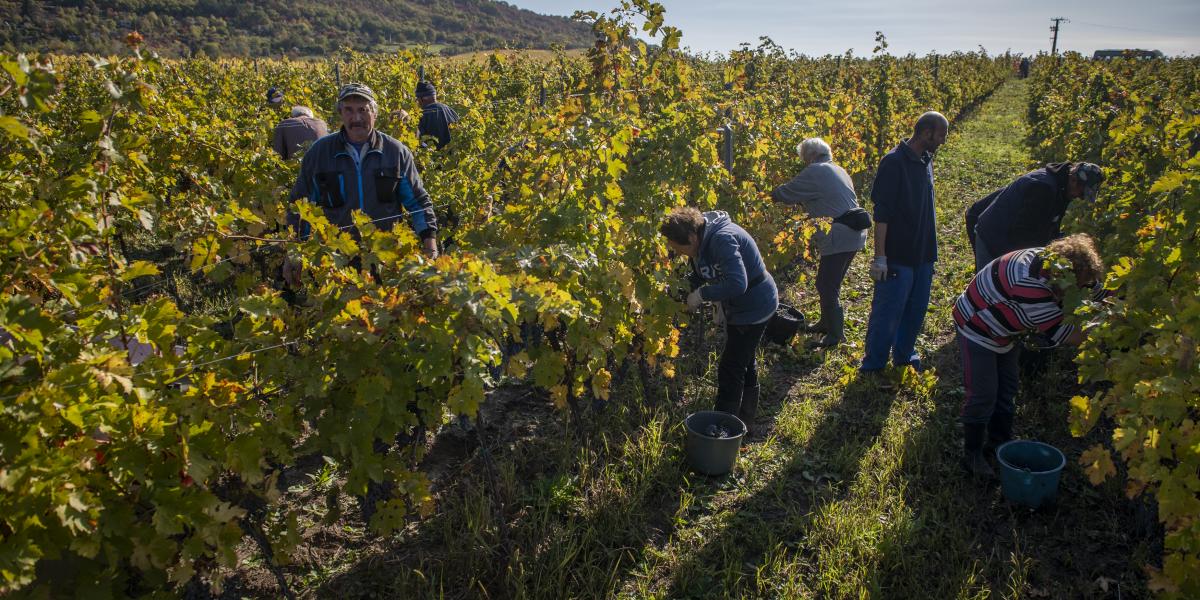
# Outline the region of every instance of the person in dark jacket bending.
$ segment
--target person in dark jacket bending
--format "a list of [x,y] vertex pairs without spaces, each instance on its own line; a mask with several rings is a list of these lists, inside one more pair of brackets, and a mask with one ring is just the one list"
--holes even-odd
[[1020,249],[1044,246],[1061,235],[1061,221],[1072,199],[1082,198],[1093,202],[1104,177],[1100,167],[1094,164],[1082,163],[1052,163],[1022,176],[1004,188],[975,203],[967,212],[966,217],[969,238],[973,234],[973,246],[977,271],[996,257]]
[[714,410],[736,415],[749,427],[753,424],[757,411],[759,392],[756,367],[756,350],[768,323],[778,307],[778,291],[753,239],[744,229],[733,223],[725,211],[702,212],[690,206],[673,209],[658,229],[667,239],[668,246],[674,251],[689,257],[696,279],[702,283],[687,296],[688,309],[697,310],[706,301],[719,303],[716,313],[718,320],[726,323],[726,341],[718,367],[718,392]]

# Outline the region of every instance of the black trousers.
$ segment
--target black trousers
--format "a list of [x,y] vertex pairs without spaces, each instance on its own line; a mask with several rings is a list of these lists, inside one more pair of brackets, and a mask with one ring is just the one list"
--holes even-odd
[[715,410],[737,415],[741,406],[743,389],[758,386],[756,363],[756,351],[767,325],[766,321],[760,324],[748,325],[726,325],[726,341],[718,366],[718,390]]
[[840,289],[856,252],[843,252],[824,256],[820,258],[816,280],[816,289],[818,293],[822,320],[826,319],[835,313],[840,304]]
[[1020,385],[1019,365],[1020,347],[1015,347],[1007,353],[996,353],[963,337],[961,333],[957,335],[961,353],[965,394],[960,420],[967,424],[991,424],[997,418],[1010,424],[1015,413],[1015,401]]

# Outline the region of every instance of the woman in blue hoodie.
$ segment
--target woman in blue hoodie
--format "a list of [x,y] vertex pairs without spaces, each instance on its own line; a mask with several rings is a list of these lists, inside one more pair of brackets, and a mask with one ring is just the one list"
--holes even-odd
[[659,229],[674,252],[688,256],[695,275],[694,280],[701,282],[687,297],[688,309],[696,310],[706,301],[718,303],[718,318],[726,323],[726,342],[718,366],[718,391],[715,410],[737,415],[748,427],[752,425],[757,411],[759,392],[756,368],[756,350],[768,322],[778,308],[778,291],[753,239],[744,229],[732,222],[725,211],[702,212],[693,207],[679,207],[669,213]]

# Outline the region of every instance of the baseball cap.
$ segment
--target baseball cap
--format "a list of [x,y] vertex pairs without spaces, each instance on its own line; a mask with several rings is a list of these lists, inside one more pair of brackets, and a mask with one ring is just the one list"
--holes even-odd
[[415,94],[418,98],[432,96],[436,95],[436,89],[430,82],[422,81],[417,84],[415,90]]
[[1094,201],[1097,195],[1099,187],[1103,181],[1104,177],[1102,170],[1097,164],[1083,162],[1085,163],[1078,163],[1072,171],[1072,175],[1084,186],[1084,199],[1088,201]]
[[370,88],[363,84],[359,83],[347,83],[340,88],[337,99],[339,102],[350,96],[359,96],[371,101],[376,101],[374,93]]

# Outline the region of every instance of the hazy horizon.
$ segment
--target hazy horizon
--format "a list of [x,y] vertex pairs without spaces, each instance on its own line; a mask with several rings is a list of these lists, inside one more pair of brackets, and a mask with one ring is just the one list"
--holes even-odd
[[[1051,50],[1051,17],[1065,17],[1071,20],[1060,25],[1058,51],[1076,51],[1090,56],[1097,49],[1152,48],[1170,55],[1193,55],[1200,52],[1200,0],[1149,0],[1140,3],[1072,0],[1056,2],[1025,0],[986,4],[940,0],[910,0],[903,5],[879,0],[852,0],[840,3],[806,3],[769,0],[694,2],[658,0],[666,9],[666,24],[682,29],[682,45],[696,52],[729,52],[744,43],[757,47],[760,36],[767,36],[783,48],[814,56],[843,53],[852,48],[856,55],[870,55],[876,31],[883,31],[889,43],[888,52],[896,55],[978,50],[980,45],[993,54],[1007,51],[1028,54]],[[612,11],[620,0],[578,0],[571,2],[544,0],[510,0],[510,4],[544,14],[571,15],[576,10]]]

